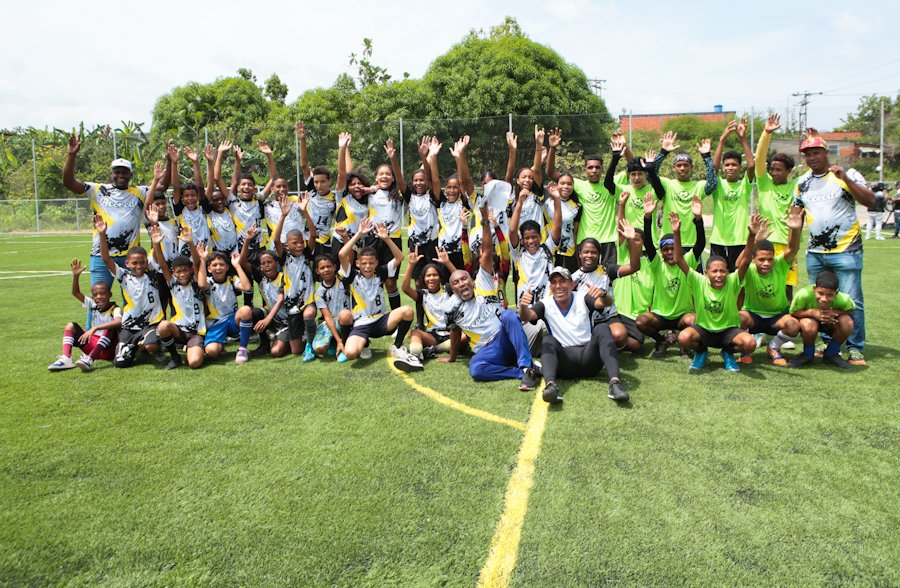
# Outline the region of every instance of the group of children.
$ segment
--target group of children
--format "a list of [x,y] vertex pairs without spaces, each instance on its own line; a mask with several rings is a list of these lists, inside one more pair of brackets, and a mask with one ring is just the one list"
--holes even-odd
[[[676,342],[691,359],[690,371],[703,369],[709,347],[721,349],[726,370],[739,371],[739,362],[750,362],[762,334],[772,336],[766,350],[774,365],[800,367],[813,361],[817,335],[828,339],[823,360],[843,369],[851,367],[838,352],[851,331],[853,302],[839,292],[835,275],[823,271],[812,285],[793,294],[804,210],[793,205],[792,158],[779,153],[766,165],[768,141],[779,122],[771,116],[753,161],[743,120],[730,123],[713,156],[709,139],[697,146],[706,170],[704,181],[693,180],[693,159],[684,151],[675,153],[674,178],[659,177],[660,163],[678,148],[675,134],[664,134],[659,152],[635,158],[618,132],[611,141],[612,159],[604,175],[600,155],[585,157],[584,180],[554,166],[562,131],[536,128],[533,165],[515,169],[518,136],[508,133],[509,162],[504,180],[486,169],[477,190],[465,159],[470,137],[457,140],[451,149],[457,172],[441,180],[437,160],[443,144],[435,137],[424,137],[417,147],[423,165],[404,179],[392,140],[385,142],[386,163],[376,168],[372,180],[352,166],[349,132],[339,135],[336,179],[326,166],[309,166],[304,125],[295,125],[307,191],[292,195],[276,168],[271,148],[263,141],[258,148],[269,159],[269,182],[260,190],[251,174],[241,174],[242,149],[227,142],[197,152],[168,145],[165,163],[156,164],[150,188],[130,187],[131,162],[114,160],[112,184],[83,184],[74,179],[74,160],[81,143],[72,136],[63,180],[69,188],[90,195],[95,214],[90,298],[80,292],[81,261],[72,261],[73,294],[89,311],[87,328],[69,322],[64,332],[62,353],[49,370],[91,369],[96,359],[112,360],[118,368],[132,366],[140,351],[163,357],[169,370],[186,363],[193,369],[223,354],[230,339],[238,340],[234,362],[241,365],[257,355],[300,355],[304,363],[332,355],[338,363],[371,357],[370,340],[392,336],[390,353],[397,368],[417,372],[431,356],[452,362],[465,344],[475,353],[470,371],[475,379],[521,378],[521,389],[532,389],[540,375],[521,348],[540,349],[544,364],[566,344],[543,315],[551,304],[568,309],[566,298],[578,292],[589,303],[585,339],[597,328],[610,378],[610,398],[627,400],[614,355],[624,350],[639,352],[646,336],[655,341],[652,357],[662,359]],[[706,242],[701,210],[703,198],[711,195],[715,206],[709,257],[701,264]],[[508,339],[509,348],[486,363],[483,349],[496,338]],[[789,361],[781,352],[800,333],[804,351]],[[223,159],[233,151],[235,163],[230,187],[222,179]],[[184,184],[177,169],[182,155],[190,161],[194,180]],[[724,140],[735,132],[745,153],[723,152]],[[139,245],[140,223],[144,224],[152,241],[151,253]],[[112,301],[112,277],[120,282],[124,308]],[[547,381],[547,402],[561,401],[555,381]],[[540,346],[542,334],[560,340],[556,347]],[[515,301],[506,301],[506,282],[511,276]],[[757,212],[751,211],[750,194],[757,187]],[[174,209],[171,216],[165,191],[171,186]],[[408,214],[406,256],[403,252],[403,226]],[[80,347],[83,357],[73,363],[72,347]],[[615,173],[622,158],[627,161],[626,173]],[[200,168],[201,157],[207,161],[206,183]],[[401,288],[413,305],[401,305]],[[404,257],[409,263],[398,285]],[[248,349],[255,334],[259,347]]]

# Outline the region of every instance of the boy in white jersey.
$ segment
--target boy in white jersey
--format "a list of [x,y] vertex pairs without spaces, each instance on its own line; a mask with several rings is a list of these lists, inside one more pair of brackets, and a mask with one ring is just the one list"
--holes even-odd
[[[171,169],[171,180],[173,191],[173,205],[178,225],[189,227],[195,245],[208,245],[210,240],[210,232],[209,223],[206,213],[200,204],[200,189],[198,185],[192,182],[182,186],[178,169],[181,152],[173,145],[169,145],[167,151]],[[190,249],[187,243],[182,242],[178,255],[190,256]]]
[[313,350],[319,356],[327,354],[336,355],[338,364],[349,361],[344,352],[343,343],[353,326],[353,318],[350,308],[350,297],[342,280],[337,274],[337,265],[332,255],[320,254],[315,259],[315,269],[319,279],[319,284],[315,293],[315,303],[322,316],[322,322],[317,326],[316,333],[313,343]]
[[[82,303],[83,307],[91,313],[90,328],[86,331],[77,323],[69,322],[64,329],[62,352],[55,362],[47,367],[51,371],[59,371],[78,367],[83,371],[91,371],[95,360],[100,359],[110,361],[114,360],[114,351],[117,340],[117,334],[122,322],[122,311],[111,299],[109,287],[103,282],[98,282],[91,287],[91,297],[85,297],[80,290],[79,279],[84,270],[79,259],[74,259],[70,265],[73,277],[72,286],[72,295]],[[81,349],[82,355],[78,362],[72,363],[72,350],[73,346]]]
[[[241,254],[232,251],[230,258],[220,252],[211,252],[205,248],[197,248],[201,263],[207,266],[206,275],[198,275],[198,286],[204,293],[207,305],[207,330],[204,340],[205,354],[211,359],[217,358],[224,350],[227,338],[241,335],[235,315],[238,309],[237,294],[245,292],[250,289],[250,281],[241,265]],[[231,276],[229,271],[230,267],[237,275]]]
[[139,246],[132,247],[126,255],[125,268],[119,267],[109,254],[106,236],[107,226],[102,216],[96,215],[94,219],[94,226],[99,238],[100,255],[110,272],[114,273],[121,286],[125,302],[119,339],[114,360],[116,367],[123,368],[133,365],[137,352],[140,347],[149,353],[154,353],[159,350],[159,339],[156,335],[156,326],[164,317],[159,294],[154,278],[148,273],[147,251]]
[[331,188],[331,174],[327,167],[322,166],[310,167],[308,160],[308,153],[307,138],[304,123],[299,120],[295,125],[295,132],[299,140],[301,171],[305,180],[306,188],[312,196],[307,207],[317,231],[316,255],[332,253],[331,243],[334,220],[339,198]]
[[162,258],[161,235],[158,229],[152,230],[150,234],[153,245],[153,252],[161,268],[161,272],[170,290],[174,313],[169,320],[163,320],[156,326],[156,334],[164,351],[170,355],[170,361],[165,365],[165,370],[171,370],[183,365],[177,350],[177,346],[186,345],[188,365],[193,369],[201,367],[204,359],[204,336],[206,332],[205,305],[203,293],[194,279],[194,264],[199,266],[198,274],[206,281],[206,266],[202,263],[195,247],[189,227],[183,226],[180,239],[189,246],[191,258],[179,255],[172,262],[171,270]]
[[[315,291],[313,274],[311,264],[316,245],[316,228],[309,215],[307,208],[310,197],[304,193],[297,205],[284,194],[279,201],[282,207],[282,214],[271,237],[284,274],[285,300],[284,305],[288,315],[289,346],[292,354],[298,355],[303,351],[303,363],[316,359],[312,346],[316,330],[316,307],[313,303]],[[281,235],[285,221],[291,209],[297,206],[309,227],[308,237],[304,239],[303,234],[300,230],[294,229],[288,232],[286,242],[282,244]],[[306,345],[304,351],[302,339],[305,327]]]
[[[216,150],[215,162],[207,181],[208,215],[210,222],[210,237],[213,251],[230,255],[231,252],[240,250],[238,244],[239,236],[232,213],[227,204],[227,196],[228,192],[221,180],[221,171],[224,154],[232,148],[232,144],[227,141],[223,141]],[[207,149],[205,153],[208,159],[208,167],[211,154]]]
[[370,218],[361,220],[359,232],[346,240],[339,253],[341,265],[340,274],[347,284],[350,292],[354,324],[344,344],[344,352],[348,359],[369,358],[371,353],[367,346],[370,339],[387,336],[396,331],[390,351],[395,366],[404,371],[422,371],[422,365],[418,358],[405,350],[402,343],[415,317],[412,307],[404,306],[387,312],[384,298],[386,281],[390,275],[396,275],[403,258],[402,253],[391,237],[387,227],[383,225],[376,226],[377,236],[392,253],[394,257],[385,264],[378,266],[378,253],[373,247],[363,247],[356,256],[355,268],[351,266],[354,245],[371,229]]
[[[259,283],[263,301],[263,307],[242,306],[235,315],[239,323],[240,341],[235,363],[242,364],[249,361],[248,345],[251,331],[259,332],[259,347],[253,351],[253,355],[263,355],[268,354],[273,357],[280,357],[289,353],[288,314],[284,306],[285,298],[284,275],[279,270],[279,263],[276,254],[270,250],[264,250],[259,254],[260,276]],[[248,239],[255,230],[251,228],[248,232]]]
[[542,298],[549,281],[549,273],[554,264],[554,257],[561,234],[562,215],[559,191],[555,184],[550,184],[546,190],[554,202],[554,216],[550,231],[545,242],[541,243],[542,225],[534,220],[526,220],[521,226],[521,239],[519,227],[523,204],[532,196],[528,187],[522,187],[510,219],[509,238],[511,258],[515,266],[518,279],[516,286],[516,297],[517,301],[526,290],[530,290],[536,299]]

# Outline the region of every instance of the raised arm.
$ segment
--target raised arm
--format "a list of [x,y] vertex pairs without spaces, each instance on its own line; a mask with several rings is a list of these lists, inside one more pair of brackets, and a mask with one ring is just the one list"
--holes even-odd
[[293,207],[294,203],[286,194],[278,198],[279,206],[280,204],[281,214],[272,235],[272,240],[274,243],[275,251],[279,258],[283,255],[284,247],[281,240],[281,235],[283,228],[284,221],[290,213]]
[[229,192],[231,194],[237,194],[237,187],[239,184],[241,177],[241,164],[243,156],[243,150],[238,146],[234,144],[235,157],[235,161],[231,184]]
[[300,196],[298,204],[299,209],[304,218],[307,228],[308,233],[306,247],[307,250],[311,255],[315,252],[317,239],[317,229],[313,220],[309,212],[309,207],[308,207],[311,197],[309,193],[305,192]]
[[[275,179],[277,176],[277,168],[272,149],[265,140],[260,140],[258,143],[258,150],[266,156],[268,163],[269,177],[263,191],[263,199],[268,198],[271,192]],[[298,191],[300,188],[298,185]]]
[[[465,154],[465,151],[469,145],[470,139],[470,135],[465,135],[460,140],[455,143],[454,148],[451,152],[456,162],[460,185],[464,196],[474,194],[475,189]],[[466,202],[466,198],[461,195],[462,202]]]
[[656,245],[652,237],[653,221],[653,217],[656,207],[656,202],[651,194],[648,193],[644,195],[643,203],[644,215],[643,219],[644,241],[644,247],[648,260],[652,261],[657,254]]
[[519,240],[518,230],[519,226],[522,208],[524,203],[531,194],[531,192],[526,188],[521,188],[511,215],[509,221],[509,241],[510,247],[515,248],[518,246]]
[[241,291],[248,292],[252,290],[252,281],[248,279],[248,277],[242,266],[242,259],[246,259],[246,253],[247,243],[245,242],[241,253],[233,251],[231,254],[231,264],[235,271],[239,279],[240,285],[239,287]]
[[197,185],[199,194],[201,199],[206,197],[204,189],[204,184],[201,171],[199,164],[199,154],[189,147],[184,147],[184,153],[185,155],[191,163],[193,179],[193,182]]
[[339,251],[339,258],[341,265],[341,270],[345,275],[349,275],[350,268],[353,255],[353,251],[356,244],[359,240],[371,230],[371,222],[369,217],[365,217],[360,221],[359,230],[349,239],[344,238],[344,244]]
[[214,168],[215,154],[215,150],[211,144],[206,144],[204,147],[203,154],[207,164],[207,176],[204,188],[203,198],[208,202],[210,200],[215,187],[215,173]]
[[541,186],[543,182],[542,159],[543,146],[545,135],[545,130],[541,127],[535,125],[535,129],[534,133],[535,137],[535,150],[532,168],[534,175],[534,181],[535,185]]
[[721,170],[722,157],[724,148],[724,144],[729,135],[737,131],[737,121],[733,120],[728,123],[719,140],[717,145],[713,159],[713,166],[716,171]]
[[79,195],[84,194],[88,187],[82,182],[75,178],[75,168],[76,158],[81,146],[81,141],[72,133],[68,140],[66,160],[63,169],[63,174],[62,178],[64,186],[71,191]]
[[422,139],[417,146],[417,151],[420,157],[421,164],[421,168],[424,172],[426,179],[426,185],[433,193],[433,177],[430,166],[428,162],[428,154],[432,141],[439,143],[435,137],[423,136]]
[[561,199],[558,187],[555,183],[547,186],[547,192],[553,200],[554,213],[551,227],[550,236],[554,243],[559,243],[561,237],[562,219],[562,210]]
[[160,162],[154,162],[154,172],[150,187],[144,201],[144,214],[150,221],[149,212],[155,199],[155,195],[159,184],[165,173],[166,167]]
[[418,291],[412,287],[411,282],[415,266],[425,257],[419,254],[418,246],[416,245],[414,249],[408,253],[408,267],[405,273],[401,285],[402,291],[410,298],[414,301],[419,301],[419,296]]
[[433,136],[428,147],[424,169],[426,170],[426,181],[430,182],[432,199],[436,206],[440,203],[441,181],[438,171],[438,155],[443,145]]
[[222,194],[227,198],[231,193],[226,186],[222,177],[222,166],[224,154],[232,148],[232,143],[228,141],[224,141],[218,145],[214,169],[214,180]]
[[755,177],[755,166],[754,157],[749,142],[747,134],[748,125],[746,117],[742,117],[736,128],[736,133],[740,139],[747,166],[747,173],[749,181],[753,181]]
[[207,263],[209,252],[209,250],[203,242],[199,243],[193,248],[192,253],[195,257],[194,261],[197,273],[197,285],[199,289],[204,291],[208,289]]
[[[630,197],[630,191],[626,190],[620,191],[616,212],[616,226],[618,227],[621,222],[625,220],[625,208]],[[624,242],[624,237],[620,232],[618,235],[617,244],[620,245]]]
[[740,281],[744,279],[754,256],[756,243],[763,240],[769,236],[772,231],[768,227],[767,220],[758,214],[753,214],[750,219],[747,242],[744,249],[736,261],[736,269]]
[[117,271],[118,265],[110,258],[106,232],[107,230],[107,225],[103,218],[99,215],[95,215],[93,220],[95,229],[98,233],[99,237],[99,243],[100,255],[105,264],[112,275],[115,276]]
[[508,146],[508,158],[505,176],[505,181],[508,183],[512,183],[515,175],[516,167],[517,135],[511,132],[506,132],[506,142]]
[[71,293],[79,302],[84,303],[85,297],[81,291],[79,282],[80,280],[80,275],[83,273],[84,269],[79,259],[73,259],[70,264],[70,268],[72,273],[72,284]]
[[349,160],[349,145],[351,141],[351,134],[347,132],[342,132],[339,136],[338,147],[339,145],[338,163],[338,171],[336,183],[336,188],[339,193],[346,188],[347,183],[346,179],[349,168],[347,164]]
[[692,271],[684,259],[682,251],[682,246],[680,230],[681,223],[680,218],[676,212],[670,212],[669,217],[670,224],[672,228],[674,237],[674,260],[683,273],[687,274]]
[[407,184],[403,176],[401,168],[394,145],[393,139],[389,138],[386,142],[384,146],[385,151],[389,159],[396,184],[399,191],[402,195],[406,195],[409,193]]
[[181,187],[180,176],[178,170],[178,162],[180,158],[180,150],[173,145],[169,145],[167,148],[167,154],[170,164],[170,179],[173,191],[173,203],[177,205],[181,200]]
[[710,155],[711,143],[711,139],[705,137],[697,147],[705,166],[706,177],[705,190],[705,195],[710,195],[715,191],[719,181],[717,172]]
[[295,123],[295,132],[299,142],[300,163],[304,181],[311,176],[311,168],[308,161],[308,155],[307,138],[303,121],[299,121]]
[[[482,234],[480,246],[479,259],[480,267],[489,273],[493,273],[494,252],[491,228],[490,214],[485,198],[485,201],[480,209],[481,224]],[[510,232],[513,232],[510,228]]]
[[661,144],[661,148],[654,158],[653,165],[656,172],[658,175],[662,164],[668,154],[676,150],[680,147],[677,143],[677,133],[669,131],[664,133],[660,140]]
[[786,262],[792,264],[800,249],[800,241],[804,219],[805,211],[802,207],[797,206],[793,206],[789,209],[786,224],[790,231],[787,245],[783,253],[783,257]]
[[390,237],[387,227],[383,224],[378,224],[376,227],[376,231],[378,238],[382,240],[387,246],[393,255],[393,260],[395,264],[395,269],[399,270],[403,260],[403,255],[401,251]]
[[604,180],[604,186],[609,193],[614,195],[616,191],[616,187],[614,178],[615,176],[617,166],[622,154],[622,151],[625,147],[625,143],[624,138],[620,138],[615,135],[611,141],[612,158],[605,175]]
[[655,166],[653,162],[657,156],[655,152],[651,151],[647,151],[644,158],[640,160],[640,163],[645,172],[648,182],[653,189],[656,196],[659,200],[663,200],[666,194],[665,189],[660,179]]
[[780,115],[776,114],[770,114],[765,125],[763,132],[760,137],[754,159],[755,177],[763,177],[767,172],[767,158],[769,146],[774,132],[780,128]]
[[618,277],[623,277],[634,273],[640,270],[641,260],[642,241],[640,236],[634,228],[626,219],[620,219],[617,230],[620,236],[620,239],[624,238],[628,245],[629,253],[629,263],[619,268]]
[[692,250],[695,260],[700,260],[706,244],[706,240],[705,229],[703,225],[702,212],[702,201],[699,196],[694,195],[691,208],[696,235],[696,240]]
[[562,134],[560,128],[555,128],[547,134],[549,147],[548,148],[546,164],[546,174],[548,178],[556,182],[562,174],[556,169],[555,158],[557,148],[561,142]]
[[158,225],[150,227],[149,232],[151,238],[153,255],[159,267],[164,279],[167,285],[171,280],[172,276],[161,247],[163,239],[162,231]]

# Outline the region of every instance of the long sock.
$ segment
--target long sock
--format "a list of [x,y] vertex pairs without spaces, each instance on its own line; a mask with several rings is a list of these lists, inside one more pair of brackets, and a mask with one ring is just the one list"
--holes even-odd
[[245,292],[243,297],[245,306],[253,306],[254,289],[251,282],[251,289],[247,292]]
[[421,341],[417,339],[415,340],[411,339],[409,347],[409,352],[415,355],[420,355],[423,350],[423,345]]
[[169,353],[169,355],[174,359],[179,358],[176,345],[173,337],[170,337],[166,339],[161,339],[161,345],[165,351]]
[[407,333],[411,327],[412,321],[406,320],[401,320],[398,326],[395,337],[394,342],[395,347],[401,347]]
[[803,347],[803,354],[810,358],[814,357],[815,351],[815,344],[804,344]]
[[342,343],[346,343],[346,342],[352,330],[353,324],[347,325],[341,324],[339,327],[339,331]]
[[94,347],[89,354],[92,359],[96,359],[99,354],[108,348],[111,343],[111,339],[107,335],[108,331],[100,331],[100,337]]
[[770,346],[778,351],[781,351],[782,346],[791,339],[780,330],[779,330],[770,343]]
[[400,292],[399,291],[392,292],[388,292],[388,297],[389,303],[391,310],[395,310],[401,306]]
[[65,329],[64,331],[62,347],[62,354],[66,357],[71,358],[72,352],[72,348],[75,342],[74,331],[69,329]]
[[842,344],[841,342],[838,342],[833,339],[829,341],[823,354],[823,356],[831,357],[840,353],[840,351]]
[[451,343],[450,345],[450,340],[447,340],[439,344],[434,347],[436,351],[445,353],[450,351]]
[[421,330],[424,330],[424,307],[422,303],[421,299],[416,301],[416,327]]
[[247,321],[241,320],[239,324],[239,350],[246,350],[252,333],[253,323],[252,321]]
[[307,345],[311,347],[316,334],[316,327],[317,327],[315,318],[304,318],[305,331],[306,337],[306,341]]

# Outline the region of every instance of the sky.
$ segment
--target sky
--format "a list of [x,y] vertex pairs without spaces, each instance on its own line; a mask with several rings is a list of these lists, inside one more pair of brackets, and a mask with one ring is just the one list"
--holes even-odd
[[896,96],[900,87],[900,54],[895,26],[900,20],[900,3],[890,0],[862,2],[794,1],[740,3],[703,0],[697,2],[560,0],[512,2],[493,0],[458,0],[436,3],[383,0],[379,2],[321,2],[270,0],[264,3],[160,0],[150,3],[92,0],[73,2],[34,0],[4,7],[3,51],[0,60],[0,129],[22,126],[71,128],[83,120],[87,126],[130,120],[150,124],[156,98],[189,81],[209,82],[249,67],[261,82],[275,71],[289,88],[288,102],[309,88],[330,86],[340,73],[349,72],[348,55],[361,50],[363,37],[374,40],[373,60],[398,79],[406,72],[420,78],[434,59],[447,51],[473,29],[486,29],[512,15],[531,39],[554,49],[568,62],[579,66],[589,78],[605,80],[601,94],[614,116],[630,109],[634,114],[709,111],[718,103],[726,110],[796,112],[795,92],[824,92],[810,98],[809,124],[825,131],[834,127],[869,93]]

